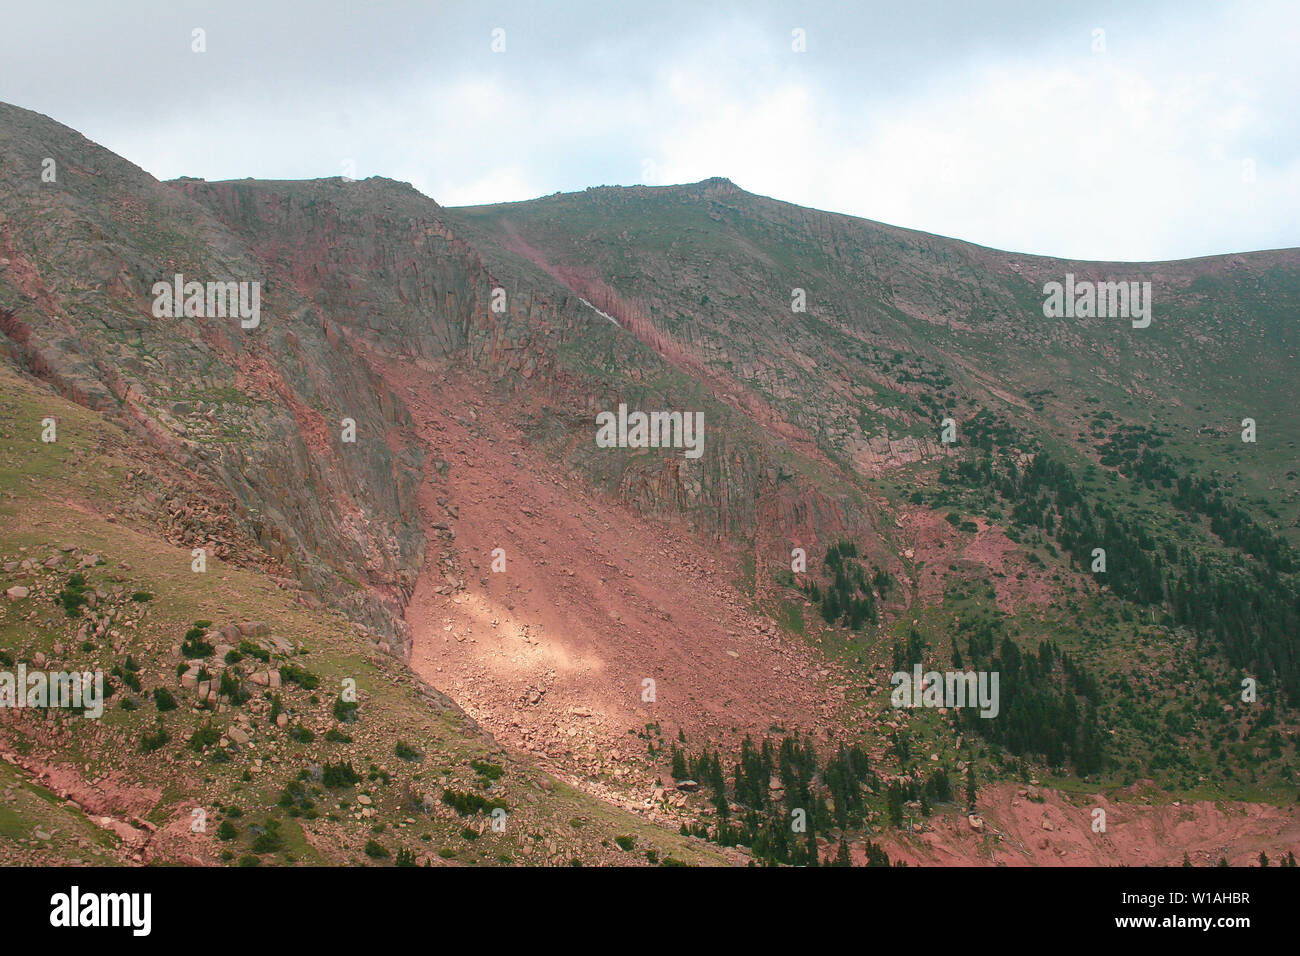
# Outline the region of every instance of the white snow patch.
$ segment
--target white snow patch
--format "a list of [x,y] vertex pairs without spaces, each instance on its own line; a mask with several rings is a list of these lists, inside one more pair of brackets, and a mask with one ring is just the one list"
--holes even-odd
[[617,326],[621,328],[621,327],[615,318],[597,308],[584,298],[579,297],[581,302]]

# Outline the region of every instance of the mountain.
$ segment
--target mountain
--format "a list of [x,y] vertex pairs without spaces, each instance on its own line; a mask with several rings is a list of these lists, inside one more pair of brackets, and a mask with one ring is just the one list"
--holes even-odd
[[[1024,862],[1246,861],[1296,844],[1293,792],[1300,675],[1295,424],[1285,410],[1296,379],[1300,249],[1161,263],[1071,262],[1004,252],[755,196],[724,179],[673,187],[607,187],[500,206],[448,208],[393,180],[161,182],[47,117],[0,105],[0,343],[5,377],[4,588],[0,643],[15,662],[103,668],[115,693],[104,721],[60,720],[83,758],[69,763],[20,710],[0,731],[26,786],[49,785],[170,833],[135,857],[221,860],[223,839],[187,830],[195,799],[238,832],[226,854],[276,861],[360,859],[377,813],[398,849],[434,862],[829,862],[842,842],[854,862]],[[998,711],[891,706],[891,675],[914,668],[1000,674]],[[620,411],[703,428],[654,448],[603,439],[598,425]],[[1151,310],[1134,317],[1050,304],[1050,286],[1117,294],[1120,282]],[[157,753],[196,767],[187,787],[157,777]],[[1110,806],[1112,827],[1098,836],[1090,810]],[[228,806],[262,814],[245,833]],[[787,831],[792,810],[806,810],[807,830]],[[492,829],[498,799],[514,822]]]

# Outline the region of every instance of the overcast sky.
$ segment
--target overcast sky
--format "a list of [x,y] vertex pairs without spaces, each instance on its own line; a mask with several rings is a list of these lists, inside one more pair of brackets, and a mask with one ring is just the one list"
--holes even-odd
[[[48,114],[164,179],[187,174],[212,179],[383,175],[408,182],[446,206],[516,200],[603,184],[668,184],[724,176],[755,193],[1017,251],[1092,259],[1161,259],[1300,245],[1300,5],[1293,0],[1250,2],[896,2],[880,3],[468,2],[119,2],[6,4],[0,23],[0,99]],[[206,53],[192,52],[194,29],[205,30]],[[492,49],[497,29],[504,30],[504,52]]]

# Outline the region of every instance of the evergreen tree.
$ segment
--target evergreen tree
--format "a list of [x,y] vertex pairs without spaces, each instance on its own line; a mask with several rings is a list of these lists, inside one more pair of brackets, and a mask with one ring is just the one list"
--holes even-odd
[[689,772],[684,752],[674,744],[671,751],[672,757],[672,775],[675,780],[683,780],[688,779]]

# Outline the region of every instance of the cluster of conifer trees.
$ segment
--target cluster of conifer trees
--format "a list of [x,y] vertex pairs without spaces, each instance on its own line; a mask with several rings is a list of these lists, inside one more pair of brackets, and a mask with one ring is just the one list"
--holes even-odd
[[[766,737],[759,746],[746,736],[728,781],[718,755],[705,750],[696,756],[674,743],[671,753],[674,778],[694,780],[708,788],[716,813],[716,823],[682,827],[682,833],[707,838],[723,846],[748,846],[755,859],[764,864],[820,865],[817,838],[832,839],[838,829],[841,846],[835,862],[847,866],[846,831],[865,828],[867,809],[865,787],[876,788],[879,783],[861,747],[841,744],[833,755],[820,764],[812,740],[795,733],[776,742]],[[867,844],[868,865],[889,865],[888,855],[882,848]],[[779,780],[779,789],[773,789],[772,780]]]
[[995,653],[991,652],[992,629],[972,634],[968,643],[969,665],[978,671],[999,672],[1000,712],[996,719],[983,719],[975,708],[958,709],[961,725],[1016,755],[1038,754],[1053,766],[1071,765],[1082,777],[1100,770],[1104,764],[1104,737],[1097,710],[1101,691],[1094,677],[1048,640],[1041,641],[1037,652],[1024,652],[1008,637],[1003,636]]
[[[994,720],[981,717],[977,708],[960,708],[953,712],[958,729],[974,733],[1018,756],[1037,755],[1053,766],[1072,765],[1081,776],[1097,772],[1105,765],[1104,734],[1097,709],[1101,699],[1100,686],[1094,676],[1053,643],[1041,640],[1037,652],[1025,652],[1003,632],[998,611],[989,616],[963,617],[952,637],[952,664],[959,670],[969,669],[999,673],[999,714]],[[925,668],[925,642],[914,628],[909,630],[906,642],[893,647],[894,670],[908,670],[918,662]],[[905,763],[906,752],[898,754]],[[964,637],[966,653],[961,652]]]
[[1115,464],[1118,472],[1151,491],[1170,490],[1169,499],[1175,507],[1188,514],[1209,517],[1211,530],[1227,546],[1239,549],[1255,557],[1272,570],[1285,574],[1300,570],[1300,557],[1285,539],[1263,527],[1247,512],[1224,496],[1220,480],[1215,477],[1204,478],[1179,471],[1194,466],[1186,456],[1177,461],[1158,448],[1163,444],[1162,438],[1141,426],[1122,426],[1103,448],[1102,465]]
[[865,622],[877,622],[876,592],[885,594],[892,583],[888,572],[877,569],[871,577],[858,559],[857,545],[851,541],[842,541],[831,545],[827,550],[822,566],[832,579],[824,588],[814,580],[810,580],[801,590],[818,606],[822,617],[828,624],[841,624],[852,630],[859,630]]
[[1300,585],[1292,572],[1300,565],[1294,549],[1281,537],[1260,526],[1245,511],[1227,501],[1215,481],[1178,474],[1169,455],[1146,448],[1122,462],[1128,474],[1158,492],[1166,489],[1170,502],[1184,513],[1209,517],[1210,528],[1236,555],[1219,559],[1170,542],[1161,549],[1134,508],[1121,513],[1088,494],[1065,464],[1040,450],[1023,471],[1007,456],[984,455],[958,464],[946,478],[993,489],[1011,505],[1012,519],[1053,536],[1080,570],[1091,573],[1096,547],[1105,550],[1106,571],[1100,578],[1118,597],[1138,604],[1165,608],[1174,624],[1186,626],[1219,649],[1231,665],[1251,674],[1263,683],[1275,682],[1290,703],[1300,703],[1300,652],[1296,638],[1300,624]]
[[919,804],[919,809],[922,816],[930,816],[935,803],[952,803],[953,795],[951,781],[946,771],[936,770],[922,783],[915,780],[896,780],[891,782],[886,792],[887,808],[891,824],[897,828],[904,825],[908,803]]

